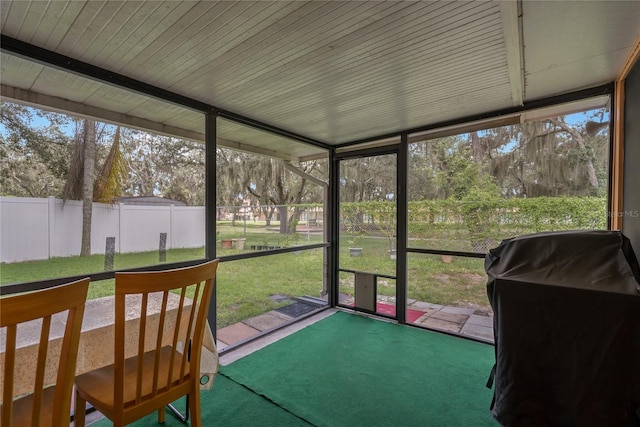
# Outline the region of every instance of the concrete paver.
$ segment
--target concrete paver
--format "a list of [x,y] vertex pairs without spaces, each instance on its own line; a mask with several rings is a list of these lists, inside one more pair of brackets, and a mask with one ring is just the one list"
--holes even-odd
[[231,345],[244,339],[246,339],[259,333],[260,331],[244,323],[240,322],[239,323],[233,324],[224,328],[217,330],[217,340],[218,340],[228,345]]
[[276,311],[271,311],[261,315],[251,318],[245,320],[242,322],[262,332],[263,331],[279,326],[285,323],[289,322],[295,318]]
[[474,308],[462,307],[449,306],[445,306],[440,310],[443,312],[455,314],[457,314],[469,316],[475,313],[475,309]]
[[443,320],[458,324],[462,327],[469,317],[468,315],[452,313],[446,311],[442,310],[437,311],[428,318]]
[[479,338],[490,341],[493,341],[494,337],[493,332],[493,327],[486,326],[474,324],[467,322],[460,331],[461,334],[468,336]]
[[426,327],[458,333],[459,333],[463,325],[459,323],[449,321],[432,317],[428,317],[422,322],[420,324]]
[[419,301],[416,301],[407,305],[410,307],[410,308],[426,312],[434,312],[443,308],[444,306],[437,304]]
[[488,327],[493,328],[493,317],[487,316],[483,316],[474,314],[468,317],[467,323],[470,324]]

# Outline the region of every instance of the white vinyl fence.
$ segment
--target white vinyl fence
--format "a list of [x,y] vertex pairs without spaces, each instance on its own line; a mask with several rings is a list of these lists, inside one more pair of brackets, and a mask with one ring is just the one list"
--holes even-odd
[[[51,197],[45,199],[41,198],[0,197],[0,262],[11,262],[44,259],[55,257],[76,256],[80,254],[82,231],[82,201],[68,201],[63,204],[62,200]],[[166,249],[203,247],[205,238],[205,208],[201,206],[151,206],[93,203],[91,242],[91,254],[104,254],[107,237],[115,237],[115,252],[122,253],[158,250],[161,233],[167,233],[166,242]]]

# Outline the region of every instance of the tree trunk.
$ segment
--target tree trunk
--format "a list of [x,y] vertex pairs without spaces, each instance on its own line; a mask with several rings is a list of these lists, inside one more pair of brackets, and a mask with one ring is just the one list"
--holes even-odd
[[91,233],[92,211],[94,181],[95,161],[96,145],[95,136],[95,121],[84,119],[84,133],[83,137],[84,147],[84,165],[82,190],[83,212],[82,237],[81,249],[80,256],[91,256]]
[[[296,233],[297,229],[297,225],[299,221],[302,211],[302,209],[298,207],[295,207],[292,215],[289,222],[288,227],[288,233],[293,234],[291,233]],[[304,190],[307,179],[301,179],[299,188],[293,201],[294,204],[301,204],[304,193]]]
[[265,217],[266,225],[267,227],[271,226],[272,215],[273,215],[274,210],[273,208],[263,207],[261,209]]
[[482,164],[482,148],[481,144],[480,139],[477,132],[472,132],[470,133],[471,137],[471,143],[472,149],[473,159],[476,164]]
[[297,232],[297,224],[299,223],[300,217],[303,211],[303,209],[298,207],[294,207],[294,211],[289,221],[288,227],[289,225],[289,231],[288,229],[289,234],[293,234]]
[[287,234],[288,232],[288,210],[286,205],[279,205],[277,209],[278,209],[279,218],[280,222],[279,231],[280,234]]

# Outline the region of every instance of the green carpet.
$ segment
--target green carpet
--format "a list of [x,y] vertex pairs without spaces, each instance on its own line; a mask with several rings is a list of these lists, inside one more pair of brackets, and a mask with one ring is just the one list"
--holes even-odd
[[[201,392],[201,405],[203,426],[246,427],[308,427],[309,424],[242,386],[235,383],[222,375],[216,375],[212,390]],[[128,426],[135,427],[156,427],[160,426],[157,422],[157,415],[154,413]],[[164,427],[184,427],[185,425],[179,421],[167,411]],[[108,420],[102,419],[90,425],[92,427],[105,427],[114,425]],[[174,404],[178,410],[184,412],[185,404],[183,398]]]
[[[492,346],[419,329],[371,319],[363,316],[338,312],[325,319],[220,369],[211,391],[201,393],[203,426],[243,426],[280,427],[313,425],[334,427],[341,426],[436,426],[457,427],[498,426],[488,411],[493,392],[484,386],[494,361],[494,351]],[[157,426],[155,413],[131,425],[136,427]],[[170,427],[182,425],[168,414],[166,426]],[[108,421],[102,420],[93,426],[102,427],[111,425]],[[178,408],[184,408],[184,403],[178,403]]]
[[376,320],[361,316],[339,312],[255,353],[220,369],[221,374],[251,389],[314,425],[321,426],[497,426],[488,411],[493,393],[484,386],[494,361],[494,351],[492,346],[428,331]]

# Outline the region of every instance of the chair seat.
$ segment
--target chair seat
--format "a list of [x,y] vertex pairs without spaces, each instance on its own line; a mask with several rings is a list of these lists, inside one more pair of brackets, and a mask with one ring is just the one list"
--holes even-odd
[[[77,376],[75,381],[77,390],[85,400],[92,402],[97,409],[102,412],[114,410],[114,365],[109,365],[102,368]],[[137,370],[137,356],[125,359],[124,392],[124,407],[134,406],[135,401]],[[144,353],[142,381],[142,401],[152,398],[153,386],[152,382],[155,356],[155,350]],[[158,393],[166,390],[166,379],[168,378],[170,357],[172,353],[171,346],[165,346],[160,349],[160,373],[159,378],[163,379],[162,383],[158,385]],[[181,382],[188,384],[189,374],[189,362],[186,360],[185,375],[180,380],[180,371],[183,357],[178,353],[174,360],[174,365],[172,375],[172,385],[174,386]]]
[[[28,426],[32,425],[32,410],[33,394],[28,394],[13,401],[13,410],[12,425],[19,426]],[[50,426],[53,422],[53,410],[55,391],[55,386],[51,386],[43,390],[42,402],[41,407],[39,421],[37,425],[44,426]],[[4,403],[0,407],[0,418],[4,407]]]

